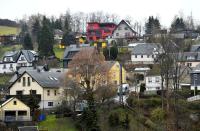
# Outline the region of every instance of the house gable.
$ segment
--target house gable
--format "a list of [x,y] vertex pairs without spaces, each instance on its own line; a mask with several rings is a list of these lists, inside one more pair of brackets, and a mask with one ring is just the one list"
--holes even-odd
[[17,95],[17,91],[22,91],[23,93],[23,95],[29,95],[31,90],[36,90],[37,95],[38,94],[42,94],[43,90],[43,87],[30,75],[26,72],[25,72],[17,78],[10,86],[9,88],[10,94],[11,95]]
[[23,102],[16,98],[13,97],[9,99],[1,105],[1,108],[5,110],[14,110],[12,109],[19,110],[29,110],[30,108],[25,104]]

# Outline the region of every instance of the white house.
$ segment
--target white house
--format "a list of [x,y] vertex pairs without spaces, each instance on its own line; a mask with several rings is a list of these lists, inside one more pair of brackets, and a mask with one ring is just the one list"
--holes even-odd
[[38,55],[35,51],[29,50],[20,50],[22,51],[17,51],[7,52],[5,53],[1,62],[0,63],[0,73],[12,73],[16,71],[17,67],[28,67],[33,66],[33,63],[38,60]]
[[149,75],[148,77],[148,74],[145,78],[146,91],[154,91],[161,90],[161,83],[162,85],[161,76],[159,75]]
[[132,63],[137,64],[153,64],[155,59],[159,53],[159,50],[157,45],[156,44],[148,43],[143,43],[136,45],[132,50],[131,55],[131,59]]
[[48,109],[56,107],[56,106],[61,104],[62,90],[60,87],[61,87],[60,77],[61,77],[63,73],[59,72],[41,71],[38,69],[34,70],[29,70],[22,72],[20,72],[20,71],[13,76],[10,81],[12,83],[9,87],[9,95],[14,96],[28,96],[31,94],[37,96],[39,96],[40,99],[39,106],[40,109]]
[[116,39],[119,38],[131,38],[136,37],[136,33],[137,34],[132,28],[129,24],[130,23],[128,23],[124,20],[122,20],[113,31],[112,36],[112,38]]

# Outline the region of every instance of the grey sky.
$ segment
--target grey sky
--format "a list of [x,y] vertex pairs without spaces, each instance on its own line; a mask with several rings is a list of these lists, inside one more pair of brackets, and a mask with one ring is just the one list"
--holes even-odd
[[94,11],[102,11],[110,13],[114,13],[118,14],[121,18],[125,18],[127,16],[131,16],[134,20],[141,21],[143,24],[145,19],[147,19],[151,15],[160,17],[161,24],[168,27],[173,19],[175,15],[184,14],[184,16],[188,16],[192,12],[194,20],[199,22],[200,18],[200,13],[199,15],[200,10],[199,8],[200,0],[97,0],[41,0],[0,0],[0,6],[1,4],[0,13],[0,18],[19,19],[23,18],[24,15],[30,16],[29,15],[38,13],[45,14],[49,16],[53,15],[58,16],[62,13],[63,15],[67,9],[70,9],[72,13],[78,11],[84,12],[86,13]]

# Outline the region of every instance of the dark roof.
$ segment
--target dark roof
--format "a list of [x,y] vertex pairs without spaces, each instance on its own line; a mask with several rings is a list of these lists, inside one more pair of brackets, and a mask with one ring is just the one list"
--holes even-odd
[[38,131],[38,127],[36,126],[25,126],[23,127],[18,127],[18,130],[21,131]]
[[191,49],[189,50],[192,52],[200,52],[200,44],[196,44],[198,45],[192,45]]
[[184,53],[179,53],[178,56],[179,61],[200,61],[200,52],[182,52]]
[[131,29],[132,32],[137,33],[135,30],[133,30],[129,23],[128,23],[124,20],[122,20],[116,27],[113,31],[113,32],[122,24],[126,24],[129,29]]
[[21,54],[23,54],[28,62],[33,62],[35,56],[39,56],[38,55],[35,51],[31,50],[22,50],[18,51],[11,51],[5,52],[3,59],[5,57],[12,57],[14,62],[18,62],[17,61]]
[[63,59],[72,59],[72,58],[75,54],[81,50],[81,48],[85,48],[91,46],[88,44],[84,44],[80,45],[80,47],[77,47],[77,45],[71,45],[65,49],[64,56],[63,54]]
[[19,75],[18,77],[17,74],[14,75],[9,82],[13,83],[10,86],[10,87],[20,78],[26,73],[30,75],[40,86],[46,88],[44,87],[49,88],[56,88],[60,87],[61,83],[60,84],[60,79],[63,75],[63,73],[59,72],[42,71],[41,70],[40,72],[37,68],[36,70],[30,70],[22,71],[18,71]]
[[143,44],[139,44],[135,46],[132,50],[132,53],[130,54],[137,55],[153,55],[154,52],[158,52],[158,46],[156,44],[150,43],[141,43]]

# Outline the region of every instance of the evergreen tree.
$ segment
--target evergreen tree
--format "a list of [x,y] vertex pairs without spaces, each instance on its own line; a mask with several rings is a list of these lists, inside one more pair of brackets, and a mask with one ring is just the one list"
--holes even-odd
[[54,41],[53,29],[52,29],[50,20],[48,19],[44,16],[43,18],[41,31],[39,32],[38,45],[39,43],[38,48],[38,50],[41,56],[50,56],[54,55],[53,47]]
[[153,16],[150,16],[146,24],[145,25],[145,33],[148,34],[153,34],[158,30],[160,29],[160,23],[158,18],[154,18]]
[[71,25],[70,27],[71,19],[71,15],[69,14],[67,14],[65,18],[64,25],[64,32],[71,32]]
[[63,36],[62,43],[66,44],[64,45],[69,45],[76,44],[76,40],[75,35],[73,32],[65,32]]
[[184,21],[183,18],[180,18],[178,17],[172,22],[171,27],[171,32],[174,32],[184,30],[186,29],[186,26]]
[[40,33],[41,28],[39,19],[36,19],[32,26],[32,33],[33,43],[37,42],[38,44],[39,31]]
[[62,23],[61,19],[56,19],[56,20],[54,24],[54,29],[58,29],[62,30]]
[[25,38],[24,36],[23,48],[26,50],[33,50],[33,46],[31,38],[29,33],[26,33]]

